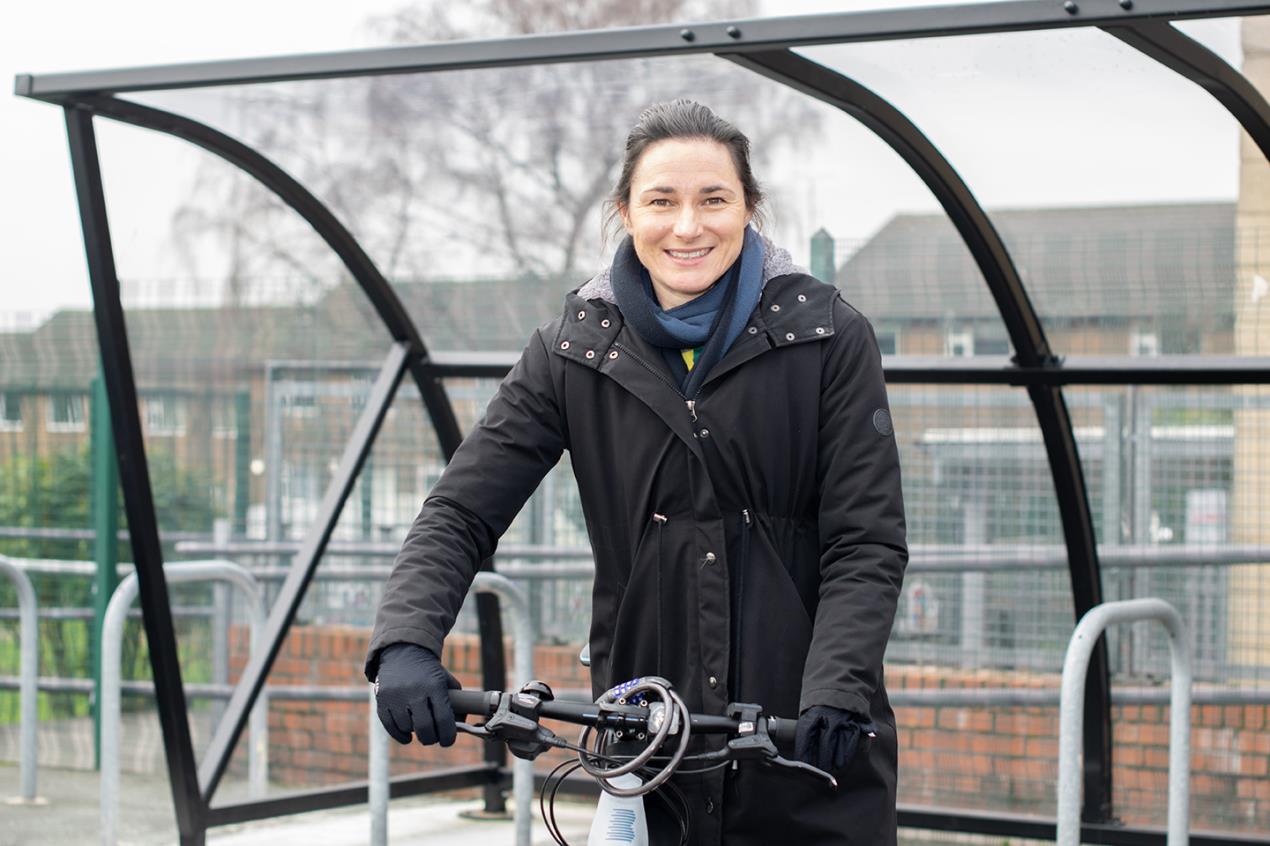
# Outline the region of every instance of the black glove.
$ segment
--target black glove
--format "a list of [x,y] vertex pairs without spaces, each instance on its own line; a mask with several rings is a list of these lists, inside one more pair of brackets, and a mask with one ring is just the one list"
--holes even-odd
[[456,737],[455,720],[448,691],[461,688],[460,683],[447,671],[433,652],[416,644],[400,642],[385,647],[380,653],[375,688],[378,717],[389,735],[402,745],[410,743],[412,730],[422,745],[439,744],[444,747],[452,746]]
[[801,714],[796,727],[795,755],[798,759],[824,771],[845,769],[853,760],[860,745],[862,735],[872,736],[875,732],[875,726],[865,718],[844,710],[829,706],[816,705],[809,708]]

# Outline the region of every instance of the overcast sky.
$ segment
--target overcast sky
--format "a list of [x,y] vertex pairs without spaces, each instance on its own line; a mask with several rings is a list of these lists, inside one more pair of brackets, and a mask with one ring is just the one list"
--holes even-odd
[[[1237,190],[1238,136],[1236,124],[1211,98],[1098,31],[1073,31],[816,48],[806,52],[815,60],[836,66],[894,101],[935,141],[987,207],[1012,207],[1234,199]],[[9,91],[15,74],[321,51],[373,46],[363,20],[399,7],[403,0],[273,0],[225,0],[201,7],[156,0],[64,0],[9,5],[0,38],[0,75]],[[88,305],[90,299],[61,113],[51,106],[5,95],[0,104],[0,329],[40,319],[59,307]],[[896,213],[937,209],[927,190],[884,145],[843,116],[833,114],[825,136],[811,148],[777,160],[766,182],[777,191],[778,231],[800,244],[819,225],[848,240],[865,238]],[[166,180],[162,157],[173,143],[129,144],[99,129],[112,205],[161,208],[186,190],[188,174]],[[1236,65],[1241,61],[1235,21],[1204,21],[1182,26]],[[782,15],[912,4],[881,0],[782,0]],[[134,236],[158,243],[163,233],[129,231],[120,223],[119,240]],[[126,190],[111,174],[143,177]]]

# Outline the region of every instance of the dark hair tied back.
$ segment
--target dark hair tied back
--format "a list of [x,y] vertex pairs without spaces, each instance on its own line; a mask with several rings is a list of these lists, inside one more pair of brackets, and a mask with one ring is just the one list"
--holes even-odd
[[645,151],[659,141],[674,139],[703,139],[716,141],[728,149],[743,189],[746,205],[756,226],[761,226],[763,194],[753,174],[750,162],[750,143],[748,138],[732,124],[718,116],[706,106],[685,98],[655,104],[644,110],[626,138],[624,159],[618,181],[606,204],[605,231],[612,231],[622,208],[628,203],[633,173]]

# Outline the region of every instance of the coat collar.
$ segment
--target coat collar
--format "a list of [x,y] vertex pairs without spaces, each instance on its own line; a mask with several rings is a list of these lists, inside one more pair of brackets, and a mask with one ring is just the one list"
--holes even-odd
[[[746,328],[719,364],[713,369],[707,382],[744,360],[763,350],[805,342],[823,340],[833,335],[833,303],[838,295],[837,289],[795,269],[792,273],[766,278],[760,303],[752,313]],[[629,348],[644,349],[649,360],[657,360],[657,353],[641,341],[631,329],[624,330],[624,320],[614,301],[601,296],[586,298],[585,293],[595,279],[566,296],[565,310],[552,346],[555,353],[598,370],[621,333],[623,344]]]
[[[582,296],[586,286],[566,296],[565,310],[551,345],[552,353],[606,375],[650,407],[699,458],[702,452],[683,396],[660,359],[660,354],[644,342],[630,327],[626,327],[616,304],[601,297],[587,299]],[[834,334],[832,312],[838,290],[804,273],[795,272],[768,278],[759,305],[752,313],[745,330],[706,378],[701,391],[709,390],[711,383],[755,357],[776,348],[825,340]]]

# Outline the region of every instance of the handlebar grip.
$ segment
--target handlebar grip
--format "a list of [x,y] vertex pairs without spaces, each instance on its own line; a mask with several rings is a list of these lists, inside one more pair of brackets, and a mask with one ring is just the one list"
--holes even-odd
[[488,716],[494,709],[489,692],[478,690],[450,690],[449,695],[452,708],[456,715]]
[[774,742],[791,747],[795,745],[796,738],[797,720],[788,718],[768,717],[768,733]]

